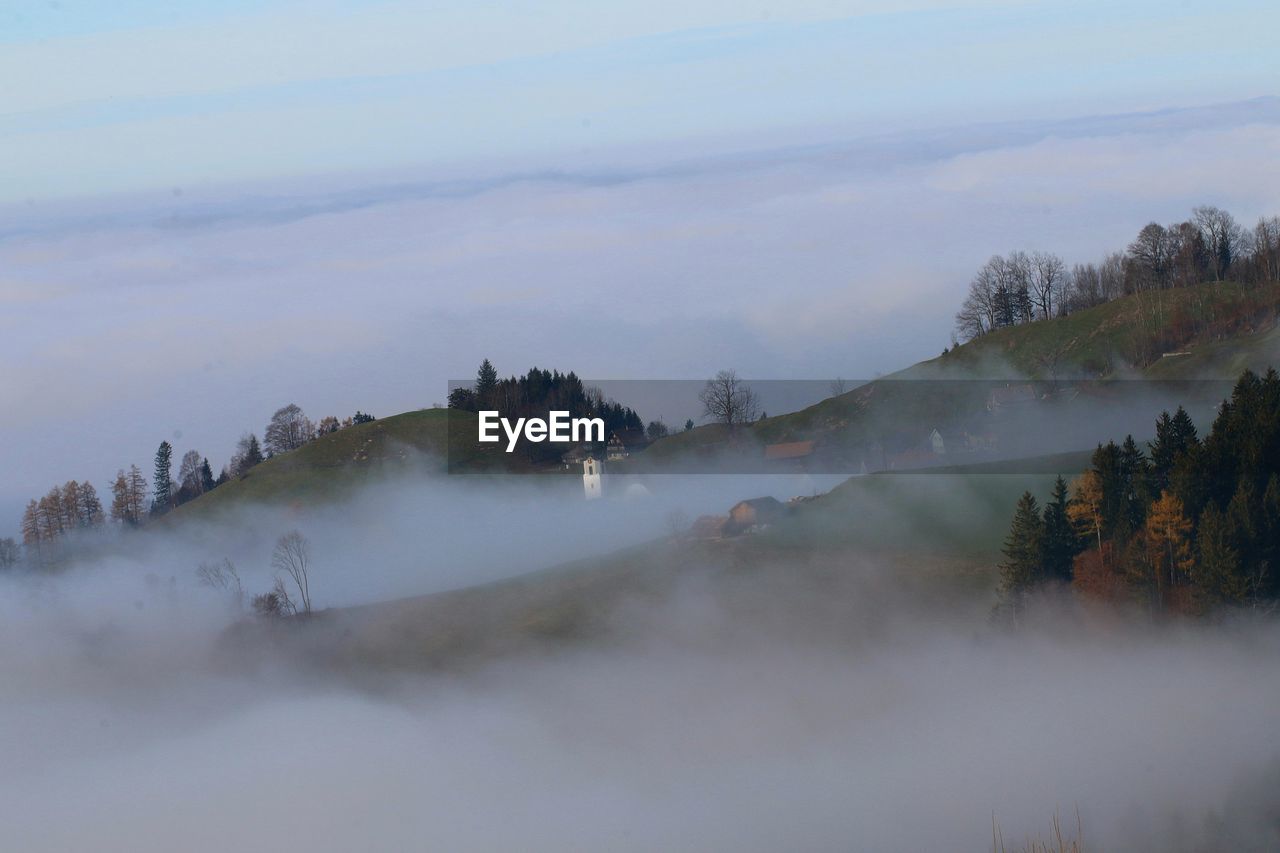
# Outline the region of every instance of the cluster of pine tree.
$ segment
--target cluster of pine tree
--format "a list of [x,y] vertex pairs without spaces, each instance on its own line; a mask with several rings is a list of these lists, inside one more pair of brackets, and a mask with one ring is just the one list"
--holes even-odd
[[[449,408],[469,411],[496,410],[504,417],[546,417],[549,411],[568,411],[571,417],[599,417],[604,421],[606,437],[614,432],[643,431],[645,426],[639,414],[630,408],[604,397],[598,388],[585,385],[575,373],[532,368],[523,376],[499,379],[496,369],[487,358],[479,368],[474,386],[456,388],[448,395]],[[522,449],[535,461],[558,456],[565,449],[547,443],[533,444],[521,441]]]
[[1130,435],[1122,445],[1098,446],[1089,469],[1069,489],[1060,477],[1042,514],[1033,495],[1025,492],[1016,508],[1001,567],[1003,603],[1016,610],[1029,590],[1048,582],[1069,583],[1089,597],[1143,602],[1154,612],[1201,612],[1220,605],[1272,606],[1280,596],[1280,378],[1273,369],[1261,376],[1246,370],[1221,408],[1207,437],[1202,441],[1185,410],[1160,416],[1148,457]]

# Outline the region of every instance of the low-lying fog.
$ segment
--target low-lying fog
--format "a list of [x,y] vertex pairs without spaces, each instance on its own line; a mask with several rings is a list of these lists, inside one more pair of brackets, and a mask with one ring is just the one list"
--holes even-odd
[[459,587],[662,536],[669,512],[723,511],[739,496],[812,492],[817,484],[710,477],[641,499],[587,505],[579,497],[450,478],[424,486],[386,486],[341,509],[228,519],[223,526],[162,536],[148,533],[100,558],[50,576],[5,578],[0,584],[0,822],[6,849],[219,850],[308,849],[571,850],[988,849],[994,812],[1007,843],[1047,833],[1055,810],[1073,827],[1078,808],[1088,849],[1264,849],[1275,845],[1279,785],[1280,628],[1263,620],[1204,626],[1155,627],[1046,600],[1020,632],[991,627],[984,596],[925,602],[870,556],[840,553],[824,575],[799,557],[735,574],[701,572],[690,550],[687,582],[662,599],[640,598],[610,616],[617,630],[608,642],[565,643],[456,674],[392,673],[378,686],[267,654],[254,669],[216,652],[235,616],[224,598],[195,584],[194,565],[226,555],[236,560],[252,592],[266,587],[271,541],[293,526],[313,541],[315,603],[328,607]]

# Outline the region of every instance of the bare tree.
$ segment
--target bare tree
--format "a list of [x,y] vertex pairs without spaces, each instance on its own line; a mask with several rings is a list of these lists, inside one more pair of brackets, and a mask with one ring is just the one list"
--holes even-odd
[[828,390],[830,396],[835,397],[843,395],[847,390],[847,383],[843,378],[838,377],[829,383]]
[[1044,320],[1052,317],[1054,305],[1058,302],[1065,283],[1066,273],[1065,265],[1061,258],[1051,253],[1035,252],[1030,256],[1028,264],[1031,295]]
[[281,580],[277,578],[272,591],[254,596],[251,603],[253,610],[258,616],[266,618],[273,618],[296,614],[296,607],[289,598]]
[[1254,230],[1254,251],[1257,274],[1263,281],[1280,281],[1280,216],[1270,218],[1260,218]]
[[1171,263],[1172,238],[1168,230],[1154,221],[1145,226],[1128,248],[1126,259],[1129,273],[1126,277],[1126,290],[1133,292],[1166,287]]
[[1005,288],[1012,300],[1014,322],[1024,323],[1031,322],[1034,318],[1034,307],[1031,295],[1032,277],[1032,263],[1030,258],[1024,251],[1014,251],[1009,254],[1004,266]]
[[732,430],[742,423],[750,423],[756,420],[759,411],[758,400],[754,392],[733,370],[722,370],[712,379],[708,380],[698,396],[704,407],[704,415],[727,426]]
[[1231,266],[1241,254],[1246,238],[1245,232],[1236,222],[1230,213],[1219,208],[1205,205],[1193,208],[1193,219],[1201,233],[1209,255],[1209,265],[1215,281],[1221,281],[1227,274]]
[[683,510],[677,508],[668,512],[665,517],[665,520],[669,531],[673,537],[679,536],[687,530],[690,524],[688,516]]
[[296,404],[290,404],[277,410],[273,415],[264,433],[264,445],[270,454],[281,454],[298,448],[315,437],[314,425]]
[[181,489],[186,491],[193,496],[198,496],[203,493],[203,487],[201,475],[202,458],[197,450],[189,450],[183,456],[180,464],[178,481]]
[[[300,532],[294,530],[280,537],[273,553],[271,564],[276,571],[285,573],[291,578],[298,589],[302,612],[309,615],[312,611],[309,582],[310,544]],[[281,594],[284,588],[274,591]],[[277,582],[282,580],[277,576]]]
[[243,608],[244,592],[242,583],[236,567],[229,558],[224,558],[220,563],[201,563],[196,570],[196,575],[200,584],[216,590],[227,591],[232,594],[237,609]]
[[19,561],[21,556],[21,552],[18,543],[12,538],[4,538],[0,540],[0,571],[8,570],[15,566]]

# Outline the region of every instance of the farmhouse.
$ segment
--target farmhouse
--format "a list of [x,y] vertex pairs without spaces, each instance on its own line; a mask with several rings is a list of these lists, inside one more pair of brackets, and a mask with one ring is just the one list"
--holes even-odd
[[691,539],[708,540],[720,539],[724,534],[725,528],[729,520],[726,516],[704,515],[697,518],[689,530],[688,535]]
[[607,444],[606,453],[606,461],[616,461],[627,458],[633,453],[643,449],[648,443],[643,432],[639,430],[619,430],[613,432]]
[[787,508],[783,503],[770,496],[741,501],[732,507],[724,531],[726,535],[734,535],[765,527],[786,515]]

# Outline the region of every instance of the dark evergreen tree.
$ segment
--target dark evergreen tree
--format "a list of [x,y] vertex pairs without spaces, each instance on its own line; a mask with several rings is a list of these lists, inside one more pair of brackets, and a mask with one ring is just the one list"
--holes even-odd
[[210,491],[216,487],[217,483],[212,472],[210,464],[207,458],[204,458],[201,465],[199,475],[200,477],[202,490],[206,492]]
[[1056,479],[1051,498],[1044,508],[1040,562],[1044,579],[1071,582],[1073,561],[1079,550],[1079,542],[1067,512],[1068,488],[1064,479],[1060,476]]
[[1197,593],[1207,604],[1229,604],[1243,602],[1247,589],[1238,553],[1232,543],[1235,536],[1230,519],[1211,504],[1205,510],[1201,517],[1197,535],[1198,565],[1195,571],[1195,581]]
[[685,431],[689,431],[693,429],[695,425],[693,419],[688,419],[686,422],[684,427]]
[[171,466],[172,446],[166,441],[162,441],[156,452],[153,483],[153,490],[154,498],[152,508],[153,513],[162,514],[170,508],[172,503],[171,486]]
[[487,357],[482,362],[478,370],[474,391],[477,402],[483,407],[492,405],[492,400],[498,384],[498,373]]
[[246,440],[239,468],[239,472],[241,476],[250,469],[264,461],[262,451],[256,435],[251,433]]
[[1009,535],[1002,550],[1006,560],[1000,564],[1002,598],[1005,604],[1020,610],[1022,597],[1042,578],[1042,568],[1040,562],[1044,529],[1037,502],[1030,492],[1024,492],[1016,507]]
[[1150,466],[1145,456],[1130,434],[1120,449],[1119,461],[1122,487],[1122,520],[1125,536],[1141,528],[1145,521],[1146,511],[1153,497],[1151,486]]
[[457,387],[450,391],[448,398],[448,408],[466,411],[477,411],[478,409],[476,394],[472,389],[463,387]]

